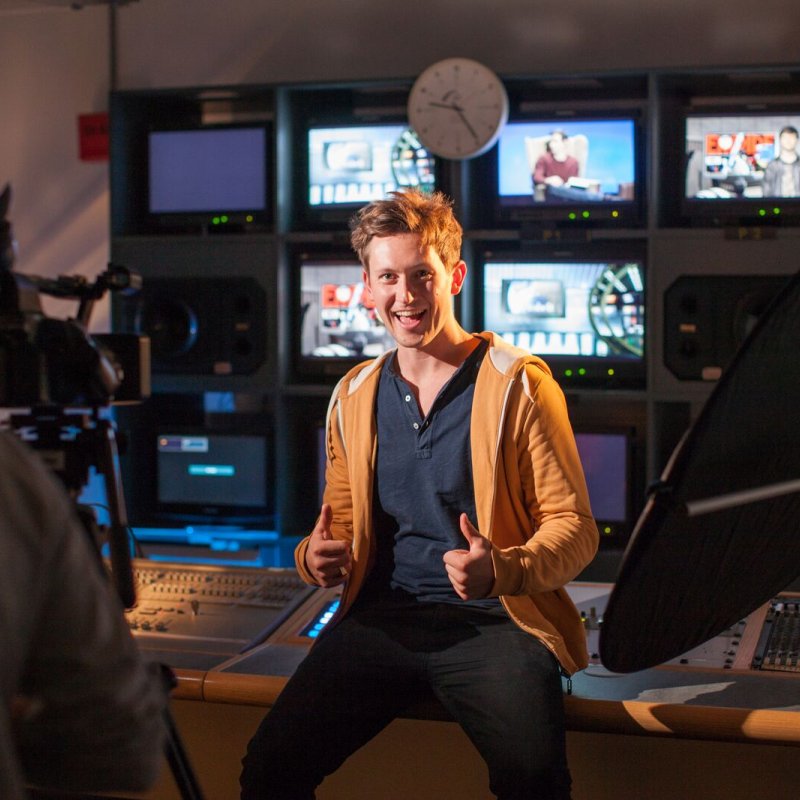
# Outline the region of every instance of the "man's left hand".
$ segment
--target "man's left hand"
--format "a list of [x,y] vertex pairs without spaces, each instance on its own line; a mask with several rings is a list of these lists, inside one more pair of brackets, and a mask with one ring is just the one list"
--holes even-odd
[[448,576],[458,596],[465,600],[480,599],[488,596],[494,582],[494,569],[491,555],[492,545],[472,524],[466,514],[462,513],[460,517],[460,528],[469,546],[468,550],[461,549],[445,552],[443,559]]

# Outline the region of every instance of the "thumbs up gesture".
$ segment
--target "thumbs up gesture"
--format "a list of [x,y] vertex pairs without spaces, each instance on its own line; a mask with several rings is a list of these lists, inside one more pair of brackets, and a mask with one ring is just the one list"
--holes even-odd
[[347,541],[334,539],[331,532],[332,510],[330,504],[322,504],[320,515],[314,528],[310,535],[305,556],[306,566],[320,586],[328,588],[344,583],[347,579],[352,568],[352,559],[350,545]]
[[459,597],[465,600],[487,598],[494,582],[494,568],[491,555],[492,545],[472,524],[466,514],[462,513],[460,517],[460,529],[466,539],[469,549],[459,549],[446,552],[443,559],[449,579]]

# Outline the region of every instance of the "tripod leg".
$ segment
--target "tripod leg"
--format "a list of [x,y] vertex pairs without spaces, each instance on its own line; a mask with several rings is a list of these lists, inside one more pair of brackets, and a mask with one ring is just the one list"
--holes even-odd
[[164,711],[165,724],[167,731],[167,740],[165,748],[165,754],[180,794],[183,800],[203,800],[203,794],[187,756],[171,714],[168,708]]
[[131,608],[136,602],[136,596],[128,536],[128,522],[119,466],[119,460],[115,429],[108,420],[97,420],[98,464],[105,479],[106,493],[110,519],[108,538],[112,569],[112,576],[115,586],[125,608]]

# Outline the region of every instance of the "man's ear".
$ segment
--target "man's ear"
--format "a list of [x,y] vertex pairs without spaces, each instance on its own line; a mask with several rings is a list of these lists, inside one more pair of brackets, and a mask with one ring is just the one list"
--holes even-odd
[[463,285],[467,272],[467,268],[466,263],[462,260],[460,260],[453,269],[451,276],[451,294],[455,295],[459,294]]
[[364,285],[366,293],[370,301],[374,301],[371,288],[369,281],[369,274],[366,268],[362,268],[362,281]]

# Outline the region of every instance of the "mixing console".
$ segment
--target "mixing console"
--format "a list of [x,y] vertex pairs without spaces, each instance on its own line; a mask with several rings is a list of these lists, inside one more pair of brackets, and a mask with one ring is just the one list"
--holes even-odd
[[800,665],[798,661],[800,654],[800,597],[780,596],[769,604],[761,634],[753,659],[753,668],[764,670],[800,673]]
[[[242,654],[267,641],[276,654],[292,651],[291,663],[295,666],[310,644],[318,619],[338,597],[338,592],[316,589],[302,582],[293,568],[250,568],[158,562],[141,559],[133,562],[138,602],[125,616],[140,648],[152,658],[177,668],[214,669],[233,660],[239,672],[248,668]],[[705,643],[665,663],[663,667],[743,671],[766,670],[800,674],[800,596],[785,592]],[[605,609],[612,586],[608,584],[571,583],[567,589],[583,618],[590,658],[587,675],[608,674],[599,657],[599,639]]]
[[[715,669],[745,671],[756,669],[800,673],[800,596],[787,593],[778,596],[742,620],[738,621],[706,642],[667,662],[663,666],[678,668]],[[567,590],[581,613],[587,635],[587,641],[590,657],[589,674],[601,674],[606,672],[599,658],[599,641],[605,607],[612,587],[608,585],[575,583],[568,586]]]
[[134,573],[137,589],[137,605],[126,613],[127,621],[141,649],[171,666],[204,669],[212,667],[264,640],[315,591],[300,580],[294,569],[265,568],[253,569],[176,564],[135,560]]

